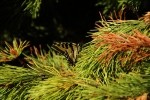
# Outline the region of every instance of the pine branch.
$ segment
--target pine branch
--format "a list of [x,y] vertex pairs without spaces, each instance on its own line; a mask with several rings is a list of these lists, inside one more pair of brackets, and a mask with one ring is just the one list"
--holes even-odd
[[26,54],[26,60],[30,63],[29,67],[34,70],[42,74],[50,76],[58,76],[62,74],[60,73],[64,73],[62,72],[68,69],[69,70],[72,68],[70,67],[69,67],[68,63],[65,58],[64,56],[56,55],[54,52],[50,51],[47,53],[45,51],[39,50],[38,49],[34,47],[33,51],[35,54],[30,55],[32,56],[27,56]]
[[[149,48],[146,44],[148,43],[148,39],[149,35],[146,25],[143,21],[136,20],[132,20],[118,21],[120,22],[113,20],[108,22],[102,17],[103,20],[98,22],[97,27],[97,32],[91,32],[93,39],[96,39],[91,42],[86,44],[84,48],[82,50],[80,54],[81,58],[79,58],[77,64],[75,68],[76,68],[77,72],[79,72],[81,76],[88,77],[92,77],[93,79],[98,78],[100,82],[101,83],[108,84],[110,80],[111,80],[118,77],[117,73],[125,72],[127,73],[131,71],[136,70],[138,71],[143,69],[141,66],[140,62],[150,58],[147,49],[149,50]],[[132,46],[135,47],[133,50],[136,54],[133,55],[132,51],[130,51],[124,52],[124,46],[121,47],[120,47],[121,42],[123,44],[125,43],[122,41],[130,42],[132,45],[131,40],[133,43],[133,39],[139,43],[140,43],[138,47],[137,45]],[[104,39],[105,41],[105,39],[112,44],[110,49],[108,49],[109,45],[110,44],[104,43],[103,45],[99,46],[97,46],[98,43],[102,44]],[[131,62],[131,55],[132,57],[132,61],[134,58],[138,62],[137,65],[132,65]],[[104,60],[109,59],[107,64],[100,61],[100,58],[98,61],[98,59],[100,56],[101,55],[101,60]],[[141,32],[135,31],[134,32],[132,31],[138,28]],[[127,68],[128,67],[123,67],[121,66],[126,66],[130,67],[129,70],[125,68]],[[108,36],[106,37],[100,37],[104,35],[107,34]],[[116,58],[120,56],[124,56],[124,58]],[[141,52],[136,51],[139,47]],[[109,33],[115,33],[109,36],[108,34]],[[95,38],[99,36],[100,36],[99,39],[97,39]],[[140,47],[142,44],[143,43],[144,43],[141,49]],[[136,68],[131,70],[130,69],[130,68]],[[137,35],[139,37],[136,37],[136,33]],[[114,37],[113,36],[113,35],[117,37],[116,38]],[[141,40],[141,42],[139,41],[137,40]],[[116,53],[112,53],[116,51]],[[117,54],[117,50],[119,50],[118,52]],[[103,55],[105,56],[102,57],[102,54]],[[121,65],[121,61],[122,59],[122,63]],[[125,46],[126,48],[128,45]],[[143,46],[147,46],[146,47],[143,47]],[[134,37],[131,36],[135,35],[134,36]],[[130,40],[127,39],[130,38]],[[113,48],[117,47],[116,48],[116,49]]]
[[[107,85],[102,85],[101,87],[101,84],[98,88],[88,85],[86,88],[85,84],[82,88],[81,86],[80,89],[76,89],[76,94],[74,95],[79,96],[84,100],[87,99],[102,100],[106,99],[111,100],[125,100],[123,99],[127,100],[129,98],[136,98],[136,97],[141,95],[145,93],[149,93],[150,92],[149,90],[150,86],[149,84],[150,80],[149,75],[146,76],[135,73],[130,73],[128,74],[122,73],[119,75],[120,77],[116,79],[117,80],[111,82]],[[79,95],[76,95],[77,94]]]
[[9,85],[16,83],[29,81],[39,76],[39,74],[38,74],[32,70],[31,69],[27,69],[19,67],[7,65],[3,65],[5,66],[1,66],[0,69],[0,84],[3,88],[3,86],[6,87],[4,86],[8,87],[7,86],[9,87]]
[[27,94],[27,90],[30,89],[30,88],[38,83],[38,81],[42,80],[42,76],[41,76],[37,73],[34,71],[30,69],[24,68],[13,66],[7,65],[3,65],[5,66],[0,66],[0,96],[2,100],[11,99],[22,99],[20,98],[24,99],[26,94]]
[[[41,100],[50,99],[54,99],[52,100],[61,99],[77,99],[77,98],[79,99],[78,95],[81,95],[79,91],[77,90],[82,89],[85,87],[90,87],[88,86],[97,87],[99,84],[94,81],[94,80],[83,78],[78,77],[78,75],[74,75],[76,76],[66,76],[68,77],[62,76],[57,76],[46,79],[48,80],[42,81],[41,80],[40,84],[36,86],[29,90],[29,97],[31,97],[31,99],[43,99]],[[38,90],[40,92],[35,92]]]
[[[93,38],[94,40],[92,41],[96,41],[96,45],[97,47],[106,46],[107,49],[99,57],[99,61],[101,61],[103,63],[107,63],[111,61],[114,57],[115,54],[115,56],[118,55],[120,52],[121,54],[119,58],[116,58],[120,60],[122,66],[127,65],[126,62],[127,62],[129,66],[130,66],[135,63],[142,61],[144,59],[149,58],[150,55],[149,54],[150,51],[149,50],[150,44],[149,46],[150,38],[146,36],[139,32],[140,31],[135,30],[133,35],[132,36],[125,34],[118,35],[113,33],[105,33],[102,35],[94,36]],[[123,54],[122,53],[122,52],[127,52]]]

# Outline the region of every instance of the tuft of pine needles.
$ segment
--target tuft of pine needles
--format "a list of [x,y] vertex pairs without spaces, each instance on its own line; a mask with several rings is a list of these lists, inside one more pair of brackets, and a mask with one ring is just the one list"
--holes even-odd
[[[123,67],[126,65],[128,65],[130,66],[134,64],[142,61],[142,60],[150,57],[149,51],[150,45],[149,46],[150,38],[145,35],[144,35],[140,32],[138,30],[134,30],[133,35],[124,34],[118,35],[114,33],[107,33],[107,32],[101,35],[95,36],[94,34],[93,39],[93,41],[96,41],[96,44],[94,44],[98,47],[96,48],[106,45],[106,51],[105,51],[100,55],[98,59],[101,61],[101,60],[105,61],[102,63],[109,63],[114,56],[118,57],[117,56],[119,53],[119,57],[117,58]],[[131,65],[127,62],[132,62],[132,64]],[[125,53],[122,53],[123,52]],[[126,64],[127,63],[129,64]]]
[[3,62],[10,61],[18,57],[27,46],[29,46],[29,42],[25,41],[21,41],[21,40],[14,39],[13,42],[12,46],[10,45],[12,44],[10,44],[6,42],[5,41],[6,47],[4,48],[0,48],[0,62]]
[[24,9],[24,11],[29,12],[29,13],[32,17],[33,18],[37,18],[39,15],[40,6],[42,1],[40,0],[24,0],[23,4],[22,2],[22,7],[26,7]]
[[146,26],[150,26],[150,12],[147,12],[144,16],[140,18],[142,20],[148,25]]

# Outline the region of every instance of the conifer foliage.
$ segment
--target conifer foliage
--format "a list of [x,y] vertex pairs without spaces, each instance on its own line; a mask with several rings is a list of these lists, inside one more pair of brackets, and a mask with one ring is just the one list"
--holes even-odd
[[[15,39],[12,45],[6,43],[6,48],[0,50],[1,55],[0,56],[1,65],[0,68],[0,96],[1,100],[106,100],[130,100],[134,99],[138,100],[144,98],[144,100],[148,100],[150,91],[150,76],[150,42],[149,27],[147,27],[147,20],[129,20],[115,20],[107,21],[103,19],[97,23],[97,27],[95,32],[91,32],[90,34],[93,40],[83,46],[76,63],[73,67],[68,63],[66,58],[62,55],[58,55],[53,51],[51,49],[47,52],[43,50],[35,47],[34,46],[31,53],[27,53],[23,50],[30,44],[26,41],[19,40],[19,42]],[[26,67],[20,66],[12,66],[6,62],[17,58],[20,54],[24,55],[25,59],[28,63]]]

